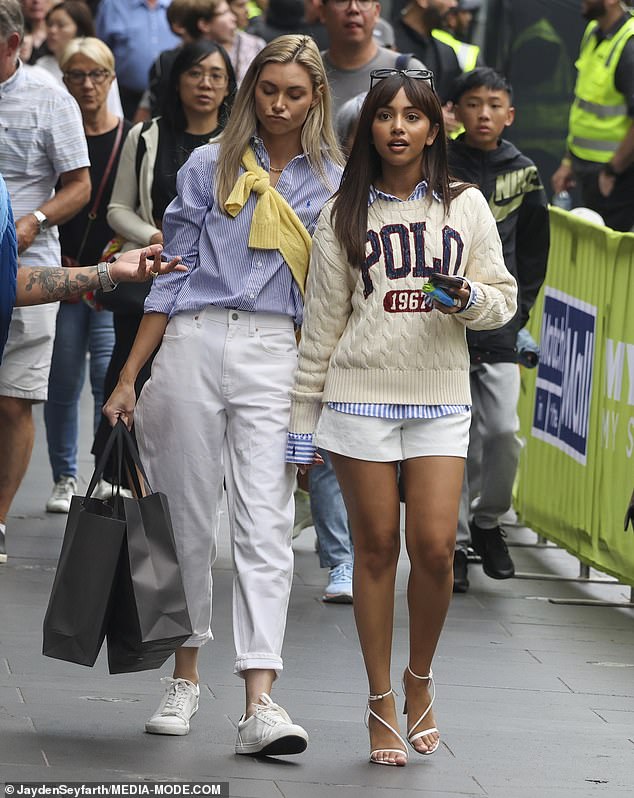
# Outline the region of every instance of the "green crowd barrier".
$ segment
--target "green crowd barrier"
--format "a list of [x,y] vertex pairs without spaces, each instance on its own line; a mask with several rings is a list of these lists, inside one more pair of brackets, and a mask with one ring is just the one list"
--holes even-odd
[[617,233],[555,208],[550,208],[551,246],[546,280],[532,313],[529,329],[540,345],[541,353],[538,369],[523,370],[519,415],[525,445],[521,455],[515,505],[525,525],[577,556],[581,561],[617,578],[625,584],[634,585],[634,532],[624,530],[624,518],[634,484],[634,235]]

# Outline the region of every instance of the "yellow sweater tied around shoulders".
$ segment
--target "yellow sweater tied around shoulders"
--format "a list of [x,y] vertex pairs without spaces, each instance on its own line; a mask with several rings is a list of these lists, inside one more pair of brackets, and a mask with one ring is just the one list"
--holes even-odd
[[251,193],[255,192],[258,196],[251,224],[248,246],[254,249],[279,250],[290,270],[303,298],[309,264],[312,240],[308,232],[295,212],[282,196],[270,184],[269,173],[258,165],[253,150],[249,147],[243,155],[242,162],[246,170],[238,179],[225,203],[225,209],[234,218],[246,204]]

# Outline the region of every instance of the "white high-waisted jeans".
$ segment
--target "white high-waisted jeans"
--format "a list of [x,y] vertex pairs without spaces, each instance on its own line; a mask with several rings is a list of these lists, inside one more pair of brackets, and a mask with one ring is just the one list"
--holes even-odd
[[236,652],[235,673],[250,669],[282,670],[281,652],[293,569],[291,538],[294,513],[293,495],[295,467],[284,462],[290,407],[290,392],[297,363],[297,349],[292,319],[283,315],[245,312],[209,307],[200,312],[179,314],[170,320],[147,382],[138,401],[135,418],[140,453],[153,489],[167,494],[193,631],[185,646],[199,647],[211,638],[212,576],[224,477],[226,484],[234,570],[233,597],[233,624]]

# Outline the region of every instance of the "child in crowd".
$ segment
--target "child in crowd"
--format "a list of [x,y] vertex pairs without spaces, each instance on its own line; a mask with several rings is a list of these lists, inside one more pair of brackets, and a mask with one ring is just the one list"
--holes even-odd
[[[431,665],[451,595],[452,556],[470,424],[469,360],[464,328],[488,329],[504,325],[516,311],[515,281],[506,268],[494,220],[479,190],[466,184],[450,183],[442,109],[427,70],[374,70],[371,88],[363,106],[356,135],[339,191],[323,210],[314,238],[298,367],[293,392],[287,459],[307,467],[316,462],[315,445],[329,452],[345,500],[354,542],[354,612],[369,683],[367,718],[370,736],[370,762],[401,767],[407,763],[407,746],[398,729],[390,672],[396,571],[400,547],[398,465],[401,470],[406,510],[405,537],[411,567],[408,588],[410,651],[403,678],[407,715],[406,738],[417,754],[432,754],[440,744],[432,713],[434,690]],[[432,271],[463,278],[453,307],[427,302],[422,289]]]
[[[449,145],[449,161],[451,173],[462,180],[473,182],[479,186],[495,218],[502,243],[506,267],[518,283],[518,308],[513,318],[501,329],[483,331],[469,330],[467,336],[471,361],[470,374],[473,416],[470,445],[463,488],[454,561],[454,591],[463,593],[468,590],[467,553],[468,542],[481,557],[484,571],[491,578],[502,579],[514,576],[514,565],[505,542],[500,518],[510,509],[521,444],[517,436],[519,421],[517,413],[520,385],[517,342],[518,333],[525,325],[545,276],[549,249],[549,227],[547,201],[536,166],[511,143],[501,138],[503,131],[513,123],[512,88],[503,77],[490,68],[478,68],[457,79],[454,92],[455,112],[466,131]],[[471,498],[477,493],[471,520]]]

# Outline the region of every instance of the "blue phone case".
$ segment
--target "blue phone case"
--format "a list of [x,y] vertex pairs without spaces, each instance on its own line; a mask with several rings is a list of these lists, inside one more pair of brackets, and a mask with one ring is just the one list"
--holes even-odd
[[442,289],[436,286],[431,283],[427,283],[423,288],[424,293],[428,296],[446,306],[450,307],[454,307],[459,301],[447,293]]

